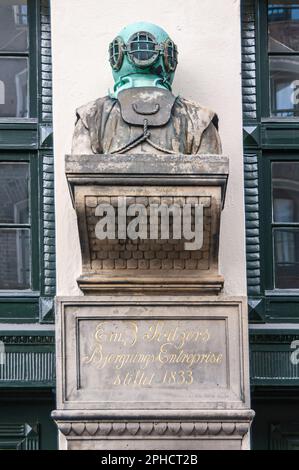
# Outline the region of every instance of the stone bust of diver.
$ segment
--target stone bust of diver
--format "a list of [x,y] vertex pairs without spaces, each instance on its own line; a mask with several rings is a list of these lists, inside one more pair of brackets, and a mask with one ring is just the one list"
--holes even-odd
[[77,121],[74,132],[72,154],[119,154],[124,153],[137,154],[221,154],[221,144],[218,132],[218,118],[214,112],[193,102],[172,94],[171,87],[178,61],[177,47],[164,30],[153,24],[142,22],[126,26],[111,43],[109,47],[109,57],[115,83],[112,93],[77,109]]

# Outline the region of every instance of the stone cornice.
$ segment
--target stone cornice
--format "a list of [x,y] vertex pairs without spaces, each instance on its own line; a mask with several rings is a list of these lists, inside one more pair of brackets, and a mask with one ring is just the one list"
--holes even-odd
[[240,436],[241,439],[248,431],[250,423],[249,421],[237,422],[230,421],[224,422],[216,421],[212,422],[200,421],[187,421],[179,422],[175,421],[161,422],[141,422],[135,421],[104,422],[86,421],[78,422],[62,421],[57,421],[58,428],[63,435],[67,437],[83,436],[92,437],[100,436],[105,437],[115,437],[119,436],[126,437],[145,437],[143,436],[181,438],[183,437],[194,438],[202,436]]

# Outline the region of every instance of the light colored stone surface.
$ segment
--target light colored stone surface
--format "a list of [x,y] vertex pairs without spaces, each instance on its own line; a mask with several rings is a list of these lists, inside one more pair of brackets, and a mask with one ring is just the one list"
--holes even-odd
[[[147,421],[116,421],[112,422],[106,421],[71,421],[69,416],[67,421],[58,421],[60,432],[60,449],[79,450],[185,450],[243,450],[248,449],[248,430],[252,416],[251,413],[227,416],[222,413],[221,420],[207,421],[208,415],[196,420],[182,421],[161,421],[157,419],[155,422]],[[56,418],[62,419],[57,415]]]
[[[249,389],[247,327],[244,299],[227,297],[161,296],[113,296],[57,299],[57,333],[57,410],[52,414],[63,436],[61,444],[68,448],[91,449],[183,449],[225,448],[239,449],[248,446],[248,434],[252,416],[249,403]],[[187,357],[198,360],[191,365],[185,362]],[[161,354],[161,349],[178,355]],[[140,370],[138,381],[130,378],[136,376]],[[192,383],[186,383],[192,375]],[[164,382],[165,376],[171,379]],[[183,352],[186,357],[182,363]]]
[[[83,104],[107,93],[107,89],[113,84],[107,56],[107,45],[124,25],[140,19],[139,12],[146,11],[146,20],[159,24],[167,30],[179,47],[180,54],[174,89],[175,93],[217,110],[220,120],[220,133],[224,153],[229,155],[231,164],[230,178],[221,230],[220,253],[220,271],[226,279],[225,292],[230,295],[246,295],[246,276],[242,144],[240,0],[214,0],[212,9],[210,0],[196,0],[153,0],[150,6],[146,0],[123,1],[97,0],[52,0],[53,62],[55,175],[56,206],[57,290],[58,295],[81,295],[76,280],[82,271],[79,239],[76,216],[71,203],[64,172],[64,155],[70,152],[75,117],[74,109]],[[249,445],[248,432],[252,415],[249,409],[249,392],[247,326],[247,318],[245,310],[237,328],[227,332],[233,343],[236,330],[244,342],[238,357],[229,362],[229,368],[234,368],[234,362],[242,365],[237,383],[244,385],[244,394],[239,412],[227,410],[228,402],[219,401],[217,410],[157,410],[130,410],[103,410],[98,414],[76,409],[73,414],[68,410],[63,410],[61,394],[63,377],[58,369],[58,389],[60,408],[54,416],[60,429],[60,448],[128,449],[141,448],[167,449],[192,448],[245,448]],[[147,439],[139,427],[135,436],[136,422],[147,423],[154,429]],[[57,339],[58,360],[64,361],[59,352],[64,339],[72,336],[72,331],[65,332],[65,338],[59,329]],[[168,434],[174,428],[166,423],[175,424],[184,423],[182,434],[172,437]],[[154,301],[153,297],[133,295],[129,299],[137,303]],[[114,305],[123,300],[120,296],[112,296],[107,300]],[[173,298],[170,310],[181,300]],[[147,270],[151,259],[144,259],[143,263]],[[184,300],[191,303],[197,301],[185,295]],[[162,296],[156,299],[157,304],[168,299]],[[171,267],[170,259],[161,262]],[[106,430],[102,435],[101,427],[103,423]],[[199,426],[200,431],[195,431],[195,425]],[[238,392],[236,400],[240,403]],[[155,430],[154,423],[159,424]]]
[[[82,275],[78,280],[80,288],[87,294],[111,291],[120,292],[139,289],[153,292],[158,290],[191,291],[214,294],[219,292],[223,285],[223,278],[219,272],[219,231],[221,211],[224,204],[229,168],[228,158],[223,156],[207,155],[202,156],[194,155],[125,155],[93,155],[87,156],[75,155],[66,157],[66,173],[78,220],[82,257]],[[189,204],[203,207],[203,242],[201,248],[193,251],[185,248],[186,240],[182,232],[179,240],[173,239],[172,226],[172,216],[169,221],[169,239],[161,239],[161,222],[158,221],[158,240],[150,240],[150,204],[171,206],[176,204],[182,217],[183,207]],[[117,217],[119,198],[126,198],[127,207],[133,204],[142,204],[147,214],[147,239],[140,240],[121,239],[109,240],[99,240],[96,235],[96,226],[101,219],[96,214],[100,204],[109,204]],[[201,229],[198,226],[196,240]],[[126,227],[131,219],[127,216]],[[193,208],[192,222],[195,218]]]
[[[233,0],[216,0],[211,8],[211,0],[201,0],[199,9],[197,0],[162,0],[154,0],[150,8],[147,0],[133,0],[129,2],[102,0],[51,0],[53,42],[53,63],[55,166],[57,261],[57,291],[59,295],[81,295],[76,280],[81,272],[80,247],[76,224],[76,217],[70,201],[64,173],[64,155],[70,153],[75,117],[75,108],[106,93],[113,83],[107,55],[108,44],[124,25],[141,19],[140,12],[146,12],[146,20],[160,25],[167,30],[179,47],[179,61],[174,86],[174,92],[216,110],[220,119],[220,133],[224,153],[230,155],[231,171],[221,233],[220,254],[221,271],[227,280],[225,288],[227,294],[246,295],[243,191],[241,85],[240,2]],[[221,30],[221,34],[214,33]]]
[[[118,270],[118,265],[117,260],[122,259],[126,252],[123,269],[138,269],[144,260],[153,251],[153,258],[169,259],[171,267],[166,270],[175,269],[175,265],[177,261],[183,260],[182,265],[178,268],[184,270],[188,269],[188,260],[192,259],[195,260],[194,270],[209,270],[209,264],[210,239],[211,229],[211,202],[209,197],[197,197],[192,199],[197,201],[192,203],[204,205],[204,237],[205,243],[201,250],[197,251],[184,251],[184,240],[162,241],[150,240],[149,229],[150,227],[148,222],[148,241],[138,240],[136,244],[131,240],[122,241],[98,240],[95,234],[95,226],[99,219],[95,214],[95,207],[91,206],[93,199],[97,200],[96,206],[102,203],[103,198],[100,196],[96,198],[92,196],[85,197],[85,210],[88,233],[89,247],[90,253],[95,254],[95,258],[91,262],[91,268],[92,272],[100,272],[104,267],[104,261],[108,259],[113,259],[111,270]],[[148,201],[151,196],[142,197],[143,202],[138,201],[142,198],[133,197],[133,204],[139,204],[148,205]],[[151,265],[146,269],[164,269],[161,262],[155,266]],[[181,197],[182,201],[180,207],[188,203],[187,197]],[[157,197],[157,205],[165,203],[162,197]],[[107,203],[112,205],[112,197],[108,197]],[[172,205],[174,197],[171,197],[168,206]],[[139,261],[132,265],[133,259],[138,259]],[[170,257],[172,253],[176,254],[175,258]],[[115,213],[118,218],[118,211],[116,207]],[[207,252],[207,257],[203,256]],[[180,191],[176,188],[175,192]]]
[[140,297],[109,301],[103,298],[80,301],[58,301],[61,332],[57,333],[62,339],[61,347],[57,351],[58,376],[63,377],[58,396],[58,406],[67,409],[176,409],[217,409],[220,402],[223,409],[244,408],[248,402],[247,378],[248,374],[243,349],[242,306],[239,300],[195,299],[171,298],[164,300],[158,296],[147,301]]

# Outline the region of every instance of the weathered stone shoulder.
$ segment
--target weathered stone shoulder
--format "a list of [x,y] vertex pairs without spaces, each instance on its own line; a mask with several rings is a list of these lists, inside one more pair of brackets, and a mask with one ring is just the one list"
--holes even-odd
[[108,96],[104,96],[106,97],[97,98],[99,99],[90,102],[76,109],[77,120],[81,119],[82,122],[87,129],[88,127],[87,119],[93,116],[95,116],[95,114],[99,112],[99,110],[103,109],[104,105],[112,102],[112,99]]
[[177,103],[181,104],[187,113],[191,118],[193,122],[201,122],[201,126],[205,124],[206,126],[207,127],[217,114],[214,111],[195,102],[181,97],[177,98]]

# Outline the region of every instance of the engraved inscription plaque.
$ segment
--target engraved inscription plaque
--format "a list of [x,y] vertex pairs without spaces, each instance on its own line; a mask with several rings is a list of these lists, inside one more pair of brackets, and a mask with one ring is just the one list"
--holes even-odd
[[70,409],[83,405],[90,409],[143,409],[210,408],[226,408],[230,409],[232,405],[242,407],[244,394],[242,344],[242,331],[241,302],[226,301],[215,303],[198,299],[194,301],[171,302],[166,300],[157,302],[140,300],[137,306],[135,301],[113,299],[113,304],[107,300],[97,301],[85,300],[76,305],[68,302],[62,305],[62,328],[65,333],[60,352],[63,358],[63,372],[66,378],[61,390],[61,399],[65,407]]
[[[131,389],[136,390],[141,389],[145,390],[160,389],[166,390],[170,393],[174,388],[179,392],[195,390],[199,387],[207,388],[214,386],[227,389],[226,362],[225,320],[191,320],[187,322],[180,320],[159,320],[107,320],[89,323],[83,320],[79,322],[80,358],[79,380],[81,389],[93,388],[104,391],[110,390],[111,395],[125,394]],[[90,330],[94,331],[92,341],[87,343],[84,338],[88,337]],[[209,369],[213,369],[213,374],[209,374]]]

